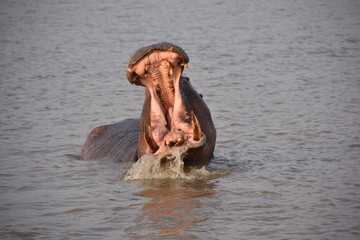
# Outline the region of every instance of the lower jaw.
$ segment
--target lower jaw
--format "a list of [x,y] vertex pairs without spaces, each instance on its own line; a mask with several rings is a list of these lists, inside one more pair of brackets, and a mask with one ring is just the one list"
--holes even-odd
[[194,149],[199,148],[205,145],[207,141],[206,137],[203,133],[202,136],[200,140],[198,141],[196,141],[191,138],[187,141],[185,141],[181,144],[175,145],[170,146],[170,145],[163,143],[158,146],[160,146],[158,150],[154,153],[155,155],[160,154],[171,151],[174,149],[176,149],[182,152],[185,152],[190,149]]

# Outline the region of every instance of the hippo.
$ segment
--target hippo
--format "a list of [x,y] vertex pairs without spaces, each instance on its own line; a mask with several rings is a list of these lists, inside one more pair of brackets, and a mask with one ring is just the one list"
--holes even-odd
[[188,77],[182,75],[184,69],[188,66],[189,58],[185,51],[176,45],[167,42],[163,42],[141,48],[134,53],[129,62],[127,72],[127,78],[131,84],[145,87],[145,98],[140,119],[127,119],[117,123],[97,127],[90,132],[81,150],[81,156],[83,160],[93,159],[110,158],[120,161],[136,161],[146,154],[155,155],[168,152],[173,148],[182,148],[184,165],[203,165],[209,163],[213,157],[216,139],[216,130],[209,109],[199,93],[193,88]]

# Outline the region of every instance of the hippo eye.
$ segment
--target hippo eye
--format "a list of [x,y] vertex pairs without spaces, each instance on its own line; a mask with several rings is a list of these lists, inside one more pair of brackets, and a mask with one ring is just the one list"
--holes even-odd
[[203,95],[201,94],[198,95],[202,98],[203,98]]

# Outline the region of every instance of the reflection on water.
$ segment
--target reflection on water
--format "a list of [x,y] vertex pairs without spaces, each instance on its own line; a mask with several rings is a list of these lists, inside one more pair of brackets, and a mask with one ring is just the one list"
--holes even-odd
[[[200,213],[207,210],[202,209],[202,202],[207,198],[213,198],[217,196],[214,184],[202,181],[154,180],[149,181],[136,181],[135,184],[143,190],[133,195],[138,196],[148,199],[141,209],[135,221],[135,225],[127,230],[131,233],[130,237],[139,238],[153,237],[152,238],[169,237],[198,238],[188,230],[205,221],[212,217],[208,214]],[[134,231],[136,229],[142,229],[138,232]]]

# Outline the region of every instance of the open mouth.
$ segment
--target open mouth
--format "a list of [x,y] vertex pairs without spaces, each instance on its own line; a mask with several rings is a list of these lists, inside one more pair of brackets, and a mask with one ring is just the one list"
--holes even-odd
[[129,81],[134,84],[146,87],[150,96],[150,117],[149,124],[143,127],[145,139],[150,153],[158,153],[162,152],[167,148],[177,146],[186,146],[189,148],[197,148],[203,146],[206,141],[206,136],[202,133],[199,121],[184,97],[181,91],[180,85],[184,83],[183,81],[189,81],[187,77],[182,77],[183,68],[187,66],[189,59],[184,50],[177,46],[169,43],[160,43],[140,49],[134,54],[129,63],[127,75]]

